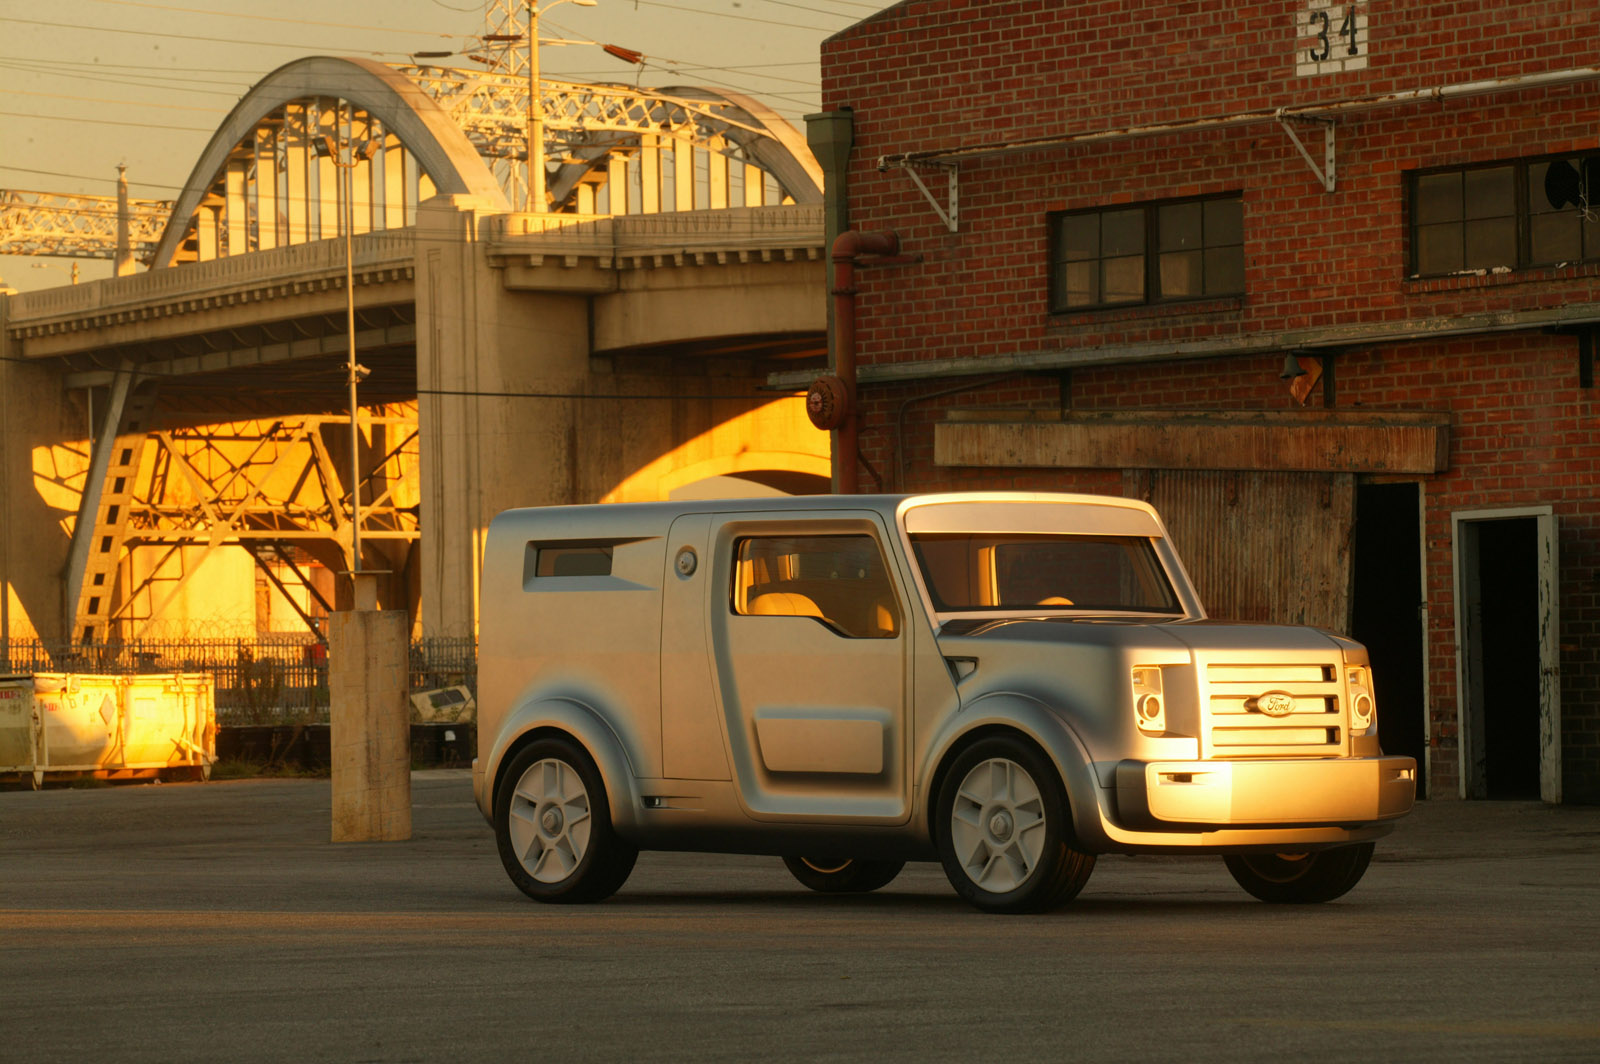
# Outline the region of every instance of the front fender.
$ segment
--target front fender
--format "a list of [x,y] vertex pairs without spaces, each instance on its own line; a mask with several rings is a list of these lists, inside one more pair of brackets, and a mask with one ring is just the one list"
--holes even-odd
[[939,731],[918,774],[919,801],[931,839],[940,770],[979,731],[1008,730],[1026,736],[1051,759],[1066,789],[1077,839],[1087,841],[1101,837],[1097,786],[1088,750],[1064,718],[1037,700],[1014,692],[984,696],[950,717]]
[[533,702],[511,712],[504,720],[489,754],[476,799],[478,807],[487,820],[493,821],[493,802],[502,768],[513,752],[522,746],[526,737],[541,730],[563,733],[582,746],[595,763],[602,777],[612,822],[619,834],[629,836],[637,829],[639,799],[634,773],[621,742],[599,713],[583,704],[564,697]]

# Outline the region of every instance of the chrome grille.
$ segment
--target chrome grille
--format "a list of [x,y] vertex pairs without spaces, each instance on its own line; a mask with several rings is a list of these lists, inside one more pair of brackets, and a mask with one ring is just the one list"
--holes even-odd
[[1219,758],[1309,756],[1336,756],[1348,754],[1349,730],[1343,703],[1338,661],[1273,664],[1209,662],[1205,670],[1207,719],[1205,723],[1203,756]]

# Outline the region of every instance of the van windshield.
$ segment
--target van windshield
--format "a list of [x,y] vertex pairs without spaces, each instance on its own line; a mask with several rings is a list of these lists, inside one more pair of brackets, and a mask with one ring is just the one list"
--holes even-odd
[[1067,611],[1181,614],[1180,603],[1147,537],[1134,536],[967,533],[928,533],[911,535],[913,548],[937,612]]

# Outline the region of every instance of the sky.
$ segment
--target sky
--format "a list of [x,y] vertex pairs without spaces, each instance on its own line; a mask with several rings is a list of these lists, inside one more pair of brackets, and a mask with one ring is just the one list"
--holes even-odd
[[[0,189],[115,196],[116,166],[126,165],[132,197],[173,199],[216,126],[255,82],[278,66],[306,55],[358,56],[403,63],[416,51],[473,51],[472,37],[485,32],[485,3],[468,0],[247,0],[52,0],[0,0]],[[818,58],[821,40],[891,4],[869,0],[599,0],[594,8],[565,3],[541,16],[540,37],[595,43],[545,44],[540,65],[545,77],[658,86],[692,84],[747,92],[803,130],[802,116],[819,109]],[[0,256],[0,280],[22,291],[69,283],[73,260]],[[645,53],[643,69],[611,57],[596,44],[612,44]],[[83,281],[110,275],[109,261],[77,260]],[[463,56],[429,61],[480,69]]]

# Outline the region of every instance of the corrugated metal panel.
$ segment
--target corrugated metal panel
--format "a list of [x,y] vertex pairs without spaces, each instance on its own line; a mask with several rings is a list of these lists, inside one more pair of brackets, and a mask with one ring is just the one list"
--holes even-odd
[[1124,473],[1125,494],[1148,501],[1158,509],[1211,617],[1221,619],[1311,624],[1347,633],[1350,622],[1351,547],[1354,513],[1354,476],[1347,474],[1134,470]]

